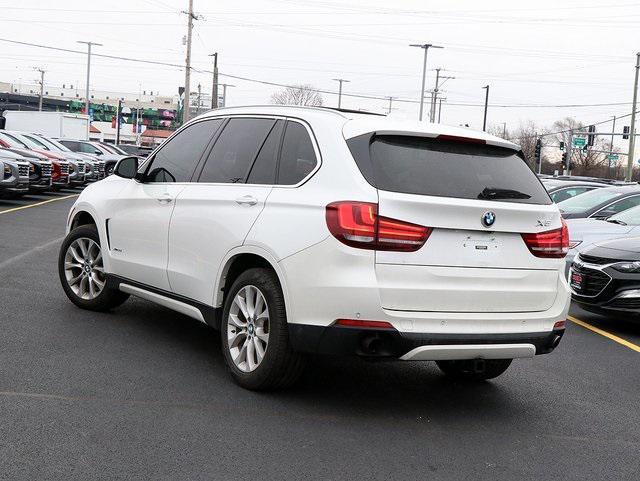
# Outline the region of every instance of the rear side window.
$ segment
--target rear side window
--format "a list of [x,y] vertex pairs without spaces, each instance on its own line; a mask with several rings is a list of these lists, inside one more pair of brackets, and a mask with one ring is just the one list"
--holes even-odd
[[284,121],[278,120],[267,137],[260,150],[252,167],[247,180],[247,184],[265,184],[270,185],[275,183],[277,171],[277,162],[278,150],[280,146],[282,134],[284,127]]
[[153,158],[146,176],[146,182],[189,182],[196,166],[214,134],[222,123],[221,119],[212,119],[194,123],[182,130],[169,140],[157,153]]
[[220,135],[208,157],[198,182],[225,183],[244,183],[256,155],[275,123],[275,119],[253,118],[234,118],[229,121]]
[[278,185],[294,185],[298,183],[314,170],[317,164],[317,160],[311,139],[307,130],[303,125],[297,122],[288,121],[283,142],[278,173]]
[[74,141],[62,140],[60,142],[72,151],[77,152],[79,151],[79,142]]
[[539,204],[551,204],[551,200],[545,189],[520,155],[510,149],[482,144],[433,139],[411,136],[376,136],[366,135],[347,140],[352,154],[365,178],[375,187],[387,191],[432,196]]
[[557,203],[586,192],[593,189],[586,187],[572,187],[570,188],[560,189],[549,194],[553,201]]

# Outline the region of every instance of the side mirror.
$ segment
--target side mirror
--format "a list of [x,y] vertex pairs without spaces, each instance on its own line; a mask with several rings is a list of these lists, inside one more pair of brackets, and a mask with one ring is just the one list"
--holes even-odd
[[96,149],[94,152],[94,154],[99,156],[104,154],[102,152],[102,151]]
[[120,160],[119,160],[114,169],[114,174],[118,176],[123,178],[132,179],[136,177],[138,169],[138,157],[126,157]]

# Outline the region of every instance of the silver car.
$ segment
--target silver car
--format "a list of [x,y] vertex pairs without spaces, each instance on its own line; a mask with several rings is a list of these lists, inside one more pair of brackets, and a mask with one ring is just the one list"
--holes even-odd
[[568,219],[566,220],[569,230],[570,243],[569,245],[570,249],[566,257],[567,272],[574,258],[578,253],[596,242],[601,241],[626,237],[631,237],[640,236],[640,206],[636,206],[607,218],[588,218]]

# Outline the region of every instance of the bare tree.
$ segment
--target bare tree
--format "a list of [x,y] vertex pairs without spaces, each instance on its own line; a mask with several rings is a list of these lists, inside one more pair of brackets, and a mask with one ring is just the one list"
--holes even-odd
[[285,105],[320,106],[324,105],[322,96],[316,88],[307,84],[305,85],[291,86],[273,94],[271,98],[272,103],[276,104]]
[[[604,168],[607,163],[607,155],[601,151],[609,150],[609,143],[601,137],[596,136],[593,147],[584,149],[580,148],[571,148],[571,164],[572,172],[577,175],[602,175]],[[573,131],[574,137],[579,129],[584,133],[586,129],[584,124],[572,118],[568,117],[557,121],[553,125],[553,129],[557,131],[562,131],[556,137],[557,142],[563,141],[567,151],[572,147],[569,145],[570,137],[569,130]]]

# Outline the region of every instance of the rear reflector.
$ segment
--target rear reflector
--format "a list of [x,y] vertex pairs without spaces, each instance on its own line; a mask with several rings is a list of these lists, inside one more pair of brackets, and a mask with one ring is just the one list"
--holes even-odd
[[554,324],[553,329],[556,330],[565,329],[566,325],[566,321],[564,320],[560,320],[562,321],[558,321]]
[[561,219],[562,224],[561,228],[549,231],[537,233],[530,233],[522,234],[522,238],[532,254],[537,257],[544,258],[561,258],[565,257],[569,249],[569,234],[567,225],[564,219]]
[[329,204],[326,208],[326,220],[328,228],[332,235],[341,242],[352,247],[375,250],[398,251],[404,251],[408,252],[415,251],[424,245],[432,230],[430,228],[378,215],[378,205],[374,203],[343,201]]
[[335,321],[334,325],[338,326],[349,327],[366,328],[389,329],[394,329],[393,325],[386,321],[359,320],[357,319],[339,319]]

